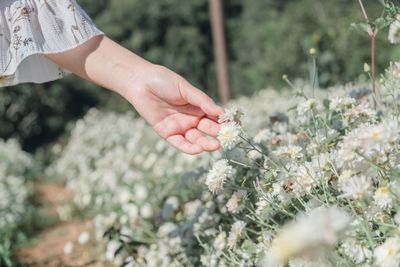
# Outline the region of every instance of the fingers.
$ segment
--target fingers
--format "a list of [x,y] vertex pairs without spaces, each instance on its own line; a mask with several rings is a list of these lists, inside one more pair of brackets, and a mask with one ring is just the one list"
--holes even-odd
[[204,111],[206,115],[213,117],[218,117],[223,111],[223,109],[217,105],[215,103],[212,99],[203,92],[193,86],[188,82],[184,80],[179,84],[179,89],[183,98],[189,103],[195,106],[199,107]]
[[216,122],[208,118],[202,118],[199,122],[198,126],[197,127],[199,130],[208,135],[215,137],[217,136],[221,126]]
[[192,155],[198,154],[202,152],[203,152],[203,148],[198,144],[195,144],[191,143],[181,135],[175,135],[168,137],[166,140],[172,145],[176,148],[180,150],[185,153]]
[[201,146],[204,151],[208,151],[209,152],[217,150],[220,146],[219,142],[217,140],[213,139],[208,139],[203,133],[196,129],[190,129],[185,133],[185,137],[187,140],[193,144],[197,144]]
[[195,128],[198,123],[198,117],[181,113],[176,113],[165,118],[161,121],[155,125],[152,126],[161,137],[166,138],[169,136],[186,133],[187,129]]

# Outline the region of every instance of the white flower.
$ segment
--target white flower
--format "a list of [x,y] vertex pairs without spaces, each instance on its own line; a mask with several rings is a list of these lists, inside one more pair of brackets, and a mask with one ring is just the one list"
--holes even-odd
[[262,158],[262,154],[257,150],[253,149],[254,150],[250,150],[247,154],[247,156],[249,159],[254,161],[255,160]]
[[286,157],[292,159],[300,158],[304,155],[301,153],[302,149],[300,146],[293,145],[289,145],[287,146],[282,146],[277,148],[274,152],[276,156],[281,157]]
[[366,72],[366,73],[370,72],[371,69],[368,63],[364,63],[364,72]]
[[146,203],[140,208],[140,214],[143,218],[148,219],[152,217],[153,217],[154,213],[153,214],[153,209],[151,205],[152,204]]
[[330,208],[320,207],[310,211],[307,215],[300,215],[295,221],[291,222],[284,226],[272,242],[272,244],[262,262],[262,266],[278,266],[284,263],[292,257],[300,254],[308,249],[322,248],[325,246],[335,246],[350,222],[350,216],[342,210],[336,207],[328,207]]
[[229,165],[227,160],[223,159],[214,163],[213,167],[212,168],[207,175],[206,182],[205,182],[211,192],[215,193],[221,190],[227,178],[228,178],[232,177],[233,173],[233,167]]
[[393,150],[393,145],[398,139],[400,126],[395,118],[387,118],[380,123],[374,125],[370,123],[363,124],[349,133],[343,138],[343,142],[339,146],[340,148],[338,152],[337,161],[338,166],[348,169],[352,169],[358,172],[362,172],[366,173],[369,169],[370,164],[367,160],[379,163],[385,162],[387,158],[387,153]]
[[126,258],[124,262],[124,267],[136,267],[137,265],[137,264],[134,257],[133,256],[130,256],[126,257]]
[[140,200],[142,201],[147,199],[148,195],[148,190],[144,185],[138,184],[136,187],[135,185],[134,194],[135,199]]
[[391,44],[396,44],[400,43],[400,23],[399,19],[397,19],[391,24],[389,30],[389,34],[388,38]]
[[193,218],[197,213],[200,208],[201,208],[202,204],[200,200],[193,200],[195,201],[191,201],[184,204],[184,214],[189,218]]
[[374,149],[378,145],[383,145],[394,142],[398,139],[399,126],[396,119],[388,119],[377,125],[373,126],[368,126],[362,129],[363,133],[361,137],[365,143],[364,145],[372,146]]
[[341,189],[344,193],[340,197],[351,198],[357,200],[362,198],[370,194],[371,186],[372,188],[371,179],[364,176],[353,176],[341,185]]
[[311,164],[307,162],[305,165],[302,165],[297,168],[294,175],[295,175],[295,179],[292,188],[294,193],[299,196],[303,195],[312,191],[313,188],[319,184],[319,179],[318,181],[319,176],[316,171]]
[[235,192],[234,192],[230,199],[228,201],[226,205],[228,211],[234,214],[235,214],[243,210],[244,208],[243,202],[247,195],[247,191],[245,190],[239,190]]
[[122,209],[132,221],[136,221],[136,220],[138,217],[139,213],[139,209],[137,205],[133,203],[128,203],[124,205],[123,204]]
[[241,116],[242,118],[243,112],[236,106],[232,106],[232,107],[225,109],[223,113],[219,116],[218,122],[220,123],[231,122],[235,122],[239,124],[240,124]]
[[335,97],[331,99],[330,98],[329,108],[334,111],[338,111],[342,109],[351,107],[354,105],[355,101],[355,99],[348,97],[342,98],[344,97]]
[[158,231],[158,235],[160,238],[167,237],[173,232],[178,230],[178,226],[174,223],[170,222],[166,222],[159,227]]
[[297,113],[300,115],[304,114],[312,110],[315,110],[319,108],[320,106],[317,100],[312,98],[300,103],[297,107]]
[[237,243],[244,235],[246,231],[246,223],[242,221],[236,221],[232,226],[228,238],[228,247],[231,249],[235,248],[237,244]]
[[257,207],[256,212],[257,215],[261,215],[265,209],[269,206],[269,203],[264,199],[260,199],[256,204]]
[[165,202],[165,204],[170,206],[174,211],[178,209],[180,204],[179,198],[175,196],[170,196],[170,198],[169,196]]
[[321,144],[322,143],[326,141],[326,140],[330,140],[338,136],[339,134],[336,130],[332,129],[328,128],[330,129],[321,129],[316,133],[315,140],[316,142]]
[[374,201],[376,205],[382,209],[389,209],[392,207],[393,201],[393,197],[388,187],[384,186],[379,188],[375,191],[374,197]]
[[107,243],[106,248],[105,256],[108,261],[113,262],[115,259],[115,253],[121,245],[120,242],[113,240],[112,240]]
[[400,260],[400,238],[396,237],[390,237],[381,245],[376,248],[375,247],[374,254],[377,265],[380,267],[398,267]]
[[344,170],[340,175],[338,178],[338,179],[339,186],[345,186],[345,182],[346,184],[350,179],[350,178],[354,176],[354,172],[350,170]]
[[287,192],[286,192],[285,188],[287,188],[290,190],[292,190],[293,184],[294,183],[288,180],[286,181],[282,181],[276,182],[272,184],[272,190],[271,194],[272,196],[276,196],[280,201],[285,203],[289,201],[291,199],[291,195]]
[[297,105],[297,113],[296,120],[301,124],[308,123],[313,117],[313,113],[318,112],[318,111],[321,107],[320,103],[315,99],[311,98]]
[[254,136],[253,141],[257,144],[261,144],[266,142],[273,137],[273,134],[270,129],[262,129]]
[[78,243],[82,245],[88,242],[90,238],[90,234],[86,231],[85,231],[81,233],[78,238]]
[[119,190],[116,194],[117,198],[118,196],[118,201],[123,204],[126,203],[128,203],[132,198],[132,193],[127,189],[123,188]]
[[394,62],[394,66],[392,68],[392,75],[396,78],[400,78],[400,62]]
[[357,119],[362,118],[371,119],[375,118],[376,114],[376,112],[371,106],[368,102],[361,102],[360,104],[349,109],[344,113],[345,120],[347,123],[356,121]]
[[342,245],[344,253],[353,260],[354,263],[359,264],[363,262],[372,257],[372,251],[365,247],[360,245],[355,241],[357,240],[351,239],[349,238],[344,241]]
[[74,246],[75,245],[71,242],[67,242],[64,247],[64,249],[63,249],[65,254],[68,255],[69,255],[73,252]]
[[213,246],[216,250],[218,252],[222,251],[226,246],[226,234],[225,232],[221,232],[221,234],[220,232],[214,240],[213,245]]
[[213,254],[213,255],[208,254],[204,254],[200,256],[200,261],[202,265],[202,266],[219,267],[221,264],[219,260],[219,259],[218,255]]
[[219,132],[217,137],[221,144],[222,148],[230,150],[231,149],[241,142],[241,138],[240,135],[242,132],[240,125],[235,122],[229,122],[221,125],[221,128]]
[[119,223],[122,225],[124,225],[128,223],[129,222],[129,218],[126,214],[122,214],[119,218]]

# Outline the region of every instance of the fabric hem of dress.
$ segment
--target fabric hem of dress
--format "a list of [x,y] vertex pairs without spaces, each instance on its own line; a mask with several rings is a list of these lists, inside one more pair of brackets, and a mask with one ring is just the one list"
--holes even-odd
[[[5,87],[12,86],[24,83],[33,83],[38,84],[52,81],[63,78],[62,76],[58,77],[54,77],[54,79],[50,78],[49,80],[34,82],[36,81],[25,81],[12,83],[7,83],[7,77],[11,77],[8,79],[12,79],[18,69],[18,68],[23,62],[23,61],[32,56],[37,55],[49,55],[66,52],[70,50],[74,49],[82,45],[96,37],[101,36],[105,36],[104,32],[99,31],[99,32],[94,34],[78,43],[74,45],[67,48],[53,51],[44,51],[36,50],[38,51],[33,51],[25,56],[22,60],[20,60],[16,63],[14,69],[13,67],[12,71],[7,72],[7,71],[2,74],[0,74],[0,77],[3,76],[5,80],[4,79],[3,84],[0,80],[0,87]],[[60,66],[59,67],[64,70],[65,69]],[[68,73],[69,75],[69,70]]]
[[15,86],[25,84],[41,84],[58,80],[66,77],[71,74],[70,72],[66,72],[64,76],[54,77],[42,80],[43,81],[21,81],[13,83],[9,83],[9,84],[6,83],[0,84],[0,88],[12,87]]

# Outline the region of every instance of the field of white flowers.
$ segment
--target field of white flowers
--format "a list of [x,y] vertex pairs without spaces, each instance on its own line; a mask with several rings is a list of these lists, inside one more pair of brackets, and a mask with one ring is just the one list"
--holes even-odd
[[[47,177],[63,182],[73,195],[71,202],[58,209],[60,219],[65,220],[76,214],[91,221],[92,229],[81,234],[77,240],[70,240],[64,247],[65,254],[71,254],[75,246],[89,242],[102,250],[97,259],[117,266],[140,267],[176,267],[205,266],[210,267],[243,266],[280,267],[361,266],[400,267],[400,62],[391,64],[376,84],[375,93],[368,80],[322,90],[313,83],[291,82],[285,77],[292,90],[279,92],[269,89],[261,91],[251,97],[242,97],[231,102],[220,117],[221,129],[218,135],[222,148],[220,152],[195,156],[184,155],[171,147],[151,130],[142,119],[134,117],[133,113],[119,114],[92,109],[74,125],[65,144],[53,146],[54,162],[44,171]],[[20,225],[26,223],[29,207],[27,203],[32,191],[29,179],[37,170],[37,165],[29,154],[22,152],[16,141],[0,142],[0,259],[10,259],[12,244],[18,236]],[[400,19],[391,22],[388,39],[393,43],[400,43]],[[365,65],[365,74],[373,76],[370,65]]]
[[[179,153],[158,138],[144,122],[130,114],[120,115],[92,110],[73,128],[67,145],[62,148],[57,160],[47,171],[48,175],[60,177],[74,193],[74,204],[64,212],[76,209],[92,217],[94,228],[89,237],[103,247],[104,254],[99,257],[117,265],[134,266],[281,266],[291,266],[398,266],[400,259],[400,214],[398,209],[400,197],[399,112],[400,64],[393,64],[380,79],[375,108],[373,93],[364,85],[351,85],[318,90],[306,85],[296,84],[297,92],[264,90],[250,98],[242,98],[233,102],[220,119],[224,123],[218,137],[223,147],[223,152],[198,156],[189,156]],[[80,240],[70,240],[69,249]]]
[[14,140],[10,140],[6,142],[0,140],[0,259],[6,260],[5,264],[11,265],[10,257],[12,245],[16,240],[19,227],[26,223],[29,211],[28,199],[31,193],[31,188],[29,182],[29,178],[33,176],[36,171],[35,163],[30,155],[22,151],[18,143]]
[[[73,203],[59,210],[60,218],[68,218],[77,211],[93,221],[93,230],[66,244],[65,252],[70,254],[76,245],[90,240],[103,249],[99,258],[119,266],[283,266],[398,266],[400,259],[400,197],[399,112],[400,64],[393,63],[380,80],[376,98],[364,83],[321,90],[314,89],[306,84],[297,83],[292,91],[264,90],[249,98],[243,97],[232,102],[220,119],[223,124],[218,137],[223,147],[221,152],[191,157],[178,152],[163,141],[140,119],[129,113],[123,115],[92,110],[73,127],[66,146],[54,146],[56,160],[46,171],[47,176],[60,178],[74,194]],[[1,200],[2,229],[9,229],[23,219],[25,203],[30,191],[26,175],[35,168],[33,161],[26,153],[21,152],[16,142],[11,141],[0,145],[1,169]],[[2,241],[2,246],[6,246],[8,241]]]

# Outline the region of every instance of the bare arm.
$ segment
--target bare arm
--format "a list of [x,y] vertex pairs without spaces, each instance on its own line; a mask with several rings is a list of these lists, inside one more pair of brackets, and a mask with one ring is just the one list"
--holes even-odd
[[[160,136],[164,138],[174,146],[184,152],[190,154],[196,154],[205,151],[213,151],[219,149],[219,144],[215,137],[219,130],[219,125],[216,121],[218,116],[222,112],[222,108],[216,105],[213,100],[201,91],[194,87],[179,75],[163,67],[151,63],[138,56],[106,37],[95,37],[79,47],[61,53],[48,55],[49,59],[83,78],[118,93],[128,100]],[[206,135],[213,137],[208,139]]]

